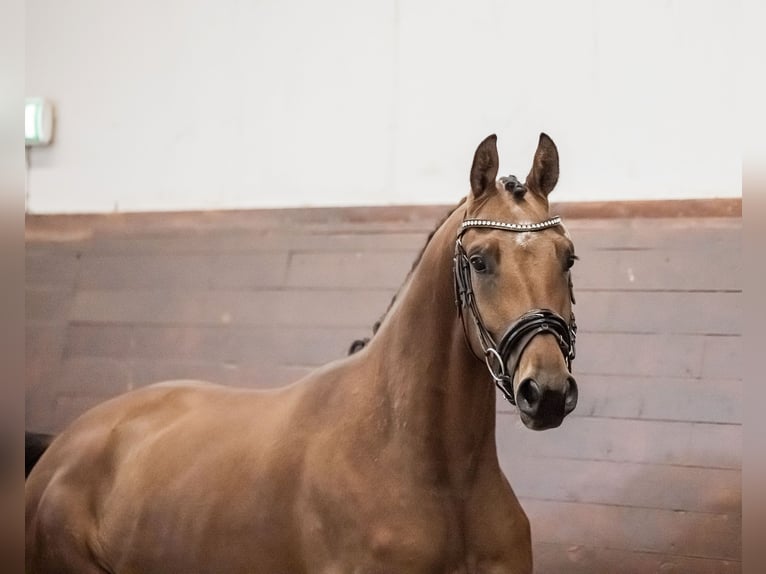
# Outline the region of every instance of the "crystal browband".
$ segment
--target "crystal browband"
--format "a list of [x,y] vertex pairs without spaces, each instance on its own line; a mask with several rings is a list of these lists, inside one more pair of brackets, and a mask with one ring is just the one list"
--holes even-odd
[[561,220],[560,216],[555,216],[539,223],[516,223],[479,219],[468,219],[463,221],[460,228],[459,235],[469,228],[490,228],[516,232],[537,231],[557,226],[561,224]]

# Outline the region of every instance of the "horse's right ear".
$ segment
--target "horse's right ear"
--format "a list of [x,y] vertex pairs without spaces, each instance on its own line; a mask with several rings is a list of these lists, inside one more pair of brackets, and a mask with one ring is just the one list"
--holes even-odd
[[475,153],[470,174],[470,181],[472,193],[476,199],[487,191],[495,189],[495,182],[499,166],[499,162],[497,148],[496,144],[497,136],[494,133],[483,140],[479,145]]

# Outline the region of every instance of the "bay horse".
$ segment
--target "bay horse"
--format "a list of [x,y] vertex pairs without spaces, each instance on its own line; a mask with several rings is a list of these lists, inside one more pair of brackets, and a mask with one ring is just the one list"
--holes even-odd
[[529,521],[500,467],[495,439],[496,387],[516,406],[525,426],[538,430],[557,427],[577,403],[577,386],[571,374],[575,335],[570,269],[575,259],[573,244],[560,219],[549,215],[548,195],[559,180],[558,152],[551,138],[541,133],[531,169],[524,184],[512,177],[498,178],[497,136],[491,135],[477,147],[470,172],[470,192],[434,232],[376,333],[360,351],[323,367],[288,387],[267,391],[222,386],[196,381],[172,381],[145,387],[108,400],[83,414],[51,442],[26,482],[26,570],[28,574],[289,573],[531,573],[532,559]]

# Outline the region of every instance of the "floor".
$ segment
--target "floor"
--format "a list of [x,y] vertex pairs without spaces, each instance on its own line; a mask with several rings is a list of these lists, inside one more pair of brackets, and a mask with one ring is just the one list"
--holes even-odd
[[[498,446],[503,466],[531,520],[537,573],[740,573],[742,398],[741,341],[742,279],[740,255],[741,219],[736,217],[570,219],[567,223],[581,257],[574,270],[579,336],[575,371],[580,389],[579,407],[560,429],[537,433],[525,430],[509,406],[499,400]],[[84,409],[113,395],[158,380],[185,376],[258,387],[286,384],[323,362],[345,355],[351,340],[368,335],[372,324],[382,314],[443,210],[422,208],[404,216],[371,209],[362,217],[340,216],[331,211],[312,216],[274,215],[130,217],[29,217],[27,223],[27,425],[30,430],[58,431]]]

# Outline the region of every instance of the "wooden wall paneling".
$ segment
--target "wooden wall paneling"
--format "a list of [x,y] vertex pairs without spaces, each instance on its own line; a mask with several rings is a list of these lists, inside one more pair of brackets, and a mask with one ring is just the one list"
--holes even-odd
[[[580,386],[580,405],[559,429],[537,433],[524,428],[513,408],[500,397],[497,435],[500,460],[531,519],[538,573],[651,572],[664,571],[694,574],[740,572],[742,398],[741,347],[741,227],[736,204],[693,203],[630,207],[643,217],[616,217],[628,206],[553,206],[563,214],[581,259],[574,268],[579,336],[574,372]],[[352,340],[367,336],[404,280],[428,235],[450,206],[416,208],[365,208],[224,213],[27,217],[27,423],[32,430],[58,431],[88,407],[126,390],[164,379],[195,378],[254,388],[287,385],[324,363],[344,356]],[[570,218],[588,212],[592,218]]]

